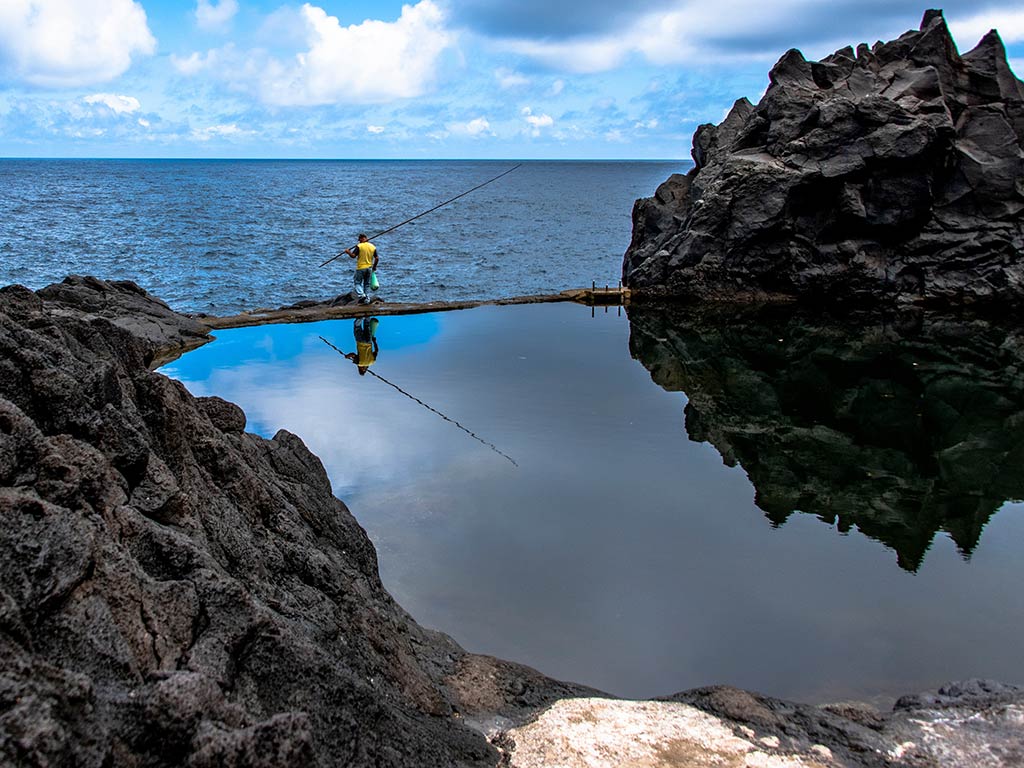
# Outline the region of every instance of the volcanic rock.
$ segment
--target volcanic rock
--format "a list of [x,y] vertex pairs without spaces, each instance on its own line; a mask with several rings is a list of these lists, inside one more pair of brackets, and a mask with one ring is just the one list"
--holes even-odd
[[637,292],[714,299],[802,297],[911,302],[964,303],[1021,297],[1024,288],[1024,84],[1011,72],[999,34],[991,30],[971,52],[959,55],[940,11],[926,11],[920,30],[908,32],[893,42],[843,49],[820,61],[807,61],[798,50],[789,50],[770,72],[770,86],[757,106],[741,98],[720,125],[701,125],[693,139],[694,169],[665,181],[652,198],[638,200],[633,211],[633,238],[623,260],[623,283]]
[[[335,498],[322,464],[294,434],[281,430],[270,440],[244,432],[245,416],[238,407],[219,398],[194,398],[180,383],[147,369],[159,352],[207,339],[205,330],[131,284],[76,278],[34,293],[17,286],[0,289],[0,762],[17,766],[352,766],[495,765],[499,753],[463,721],[474,702],[461,703],[459,671],[470,664],[466,653],[445,635],[420,628],[381,586],[374,548],[343,502]],[[480,670],[472,693],[503,717],[590,689],[556,683],[517,665],[468,656]]]
[[465,652],[448,636],[422,628],[392,600],[381,584],[373,546],[344,503],[334,497],[323,466],[298,437],[282,429],[271,440],[245,432],[245,414],[218,397],[195,398],[180,383],[148,369],[160,351],[194,345],[205,333],[136,286],[77,278],[35,293],[17,286],[0,289],[0,760],[3,766],[301,768],[312,766],[507,766],[546,764],[601,766],[727,764],[749,757],[760,765],[825,766],[1019,765],[1024,692],[1006,685],[969,683],[905,700],[888,716],[853,707],[822,708],[786,703],[735,689],[704,689],[661,702],[618,702],[582,686],[554,681],[522,665]]

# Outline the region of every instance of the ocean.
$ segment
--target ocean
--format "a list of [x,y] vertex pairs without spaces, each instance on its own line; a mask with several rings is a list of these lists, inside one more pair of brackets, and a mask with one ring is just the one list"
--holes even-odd
[[[179,311],[222,315],[332,297],[351,290],[352,261],[345,256],[322,269],[319,264],[355,242],[360,231],[372,236],[502,173],[519,161],[404,161],[5,159],[0,161],[0,282],[37,289],[73,273],[134,281]],[[619,282],[622,256],[631,238],[631,209],[636,198],[650,196],[670,174],[690,169],[690,161],[527,161],[513,173],[379,239],[381,298],[393,302],[492,299]]]

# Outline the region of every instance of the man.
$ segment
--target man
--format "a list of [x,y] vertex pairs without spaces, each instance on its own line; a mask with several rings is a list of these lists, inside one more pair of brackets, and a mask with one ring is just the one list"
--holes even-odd
[[357,352],[343,355],[356,364],[360,375],[364,375],[370,366],[374,364],[379,354],[379,346],[375,334],[379,322],[377,317],[355,318],[353,329]]
[[361,304],[367,304],[371,303],[369,294],[373,272],[377,269],[378,261],[377,248],[370,242],[365,234],[359,233],[358,242],[354,249],[346,249],[345,252],[352,258],[356,259],[356,267],[354,277],[354,285],[357,301]]

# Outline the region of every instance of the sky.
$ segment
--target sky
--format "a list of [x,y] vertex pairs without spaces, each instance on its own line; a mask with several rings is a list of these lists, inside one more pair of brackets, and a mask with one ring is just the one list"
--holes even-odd
[[[700,123],[720,121],[735,99],[745,96],[756,102],[765,91],[769,67],[790,47],[816,60],[846,45],[892,39],[918,26],[926,5],[900,0],[525,0],[421,0],[404,4],[385,0],[41,0],[0,0],[0,157],[507,158],[679,159],[689,157],[692,133]],[[958,47],[965,53],[991,28],[999,29],[1016,73],[1024,74],[1024,2],[1020,0],[947,0],[943,7]]]

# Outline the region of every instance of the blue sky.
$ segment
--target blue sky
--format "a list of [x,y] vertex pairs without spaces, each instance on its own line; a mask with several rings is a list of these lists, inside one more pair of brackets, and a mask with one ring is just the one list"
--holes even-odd
[[[902,0],[643,0],[421,0],[414,2],[347,0],[0,0],[0,156],[159,157],[467,158],[688,158],[692,131],[702,122],[718,122],[737,97],[759,98],[767,84],[767,71],[787,48],[798,47],[810,58],[820,58],[845,45],[891,39],[918,25],[926,6]],[[969,49],[993,26],[1000,30],[1016,72],[1024,72],[1024,4],[1019,0],[950,0],[943,7],[961,52]]]

